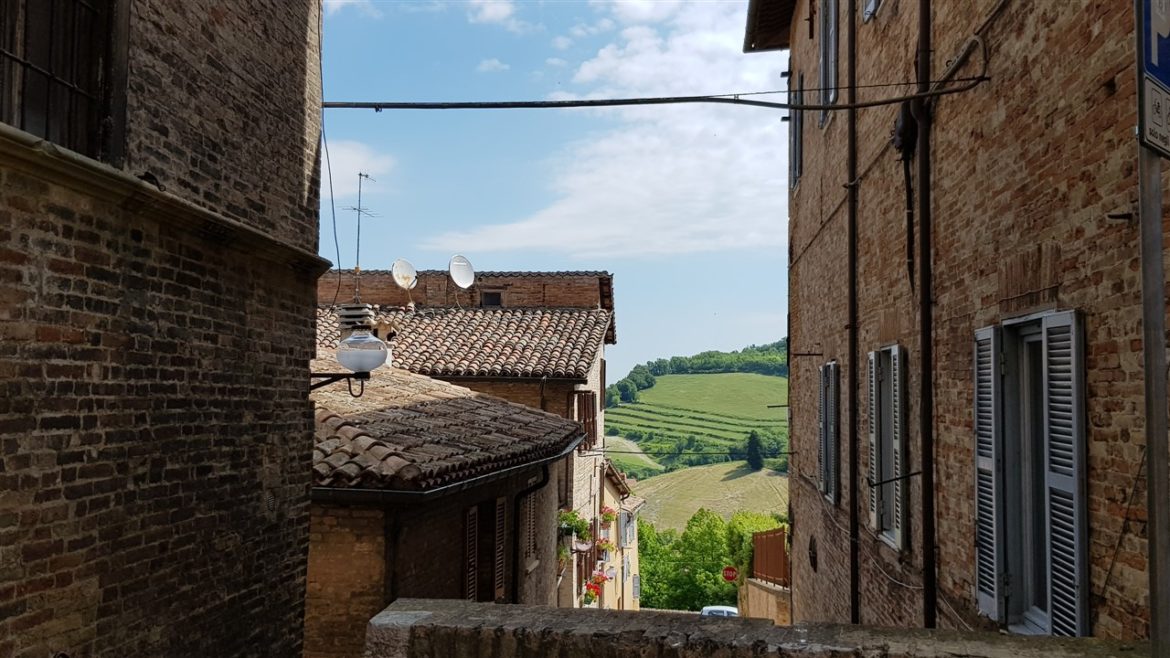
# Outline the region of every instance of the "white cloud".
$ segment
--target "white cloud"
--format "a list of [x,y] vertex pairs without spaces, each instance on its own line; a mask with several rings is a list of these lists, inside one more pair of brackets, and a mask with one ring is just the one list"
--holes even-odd
[[545,62],[547,66],[560,68],[568,65],[567,61],[561,58],[552,57],[554,58],[548,58]]
[[573,41],[569,37],[562,35],[553,38],[552,43],[553,47],[558,50],[566,50],[571,47]]
[[500,72],[509,70],[510,66],[496,58],[482,60],[478,65],[476,70],[479,72]]
[[[554,174],[548,183],[557,198],[548,206],[515,222],[446,233],[430,238],[427,247],[446,251],[474,243],[480,251],[550,250],[582,258],[688,253],[754,247],[782,248],[786,241],[786,127],[778,110],[722,105],[664,105],[589,111],[612,118],[617,126],[566,147],[546,168]],[[563,92],[553,97],[644,97],[739,92],[779,88],[786,63],[782,55],[742,55],[743,7],[738,3],[674,3],[667,12],[651,2],[633,9],[621,2],[606,6],[626,27],[590,59],[578,65],[573,79],[575,96]],[[656,25],[630,23],[635,14],[662,21]]]
[[327,15],[332,15],[346,7],[352,7],[359,10],[368,16],[377,18],[382,16],[381,11],[377,9],[372,0],[324,0],[324,7]]
[[531,25],[515,17],[516,9],[514,0],[469,0],[470,11],[468,15],[469,21],[473,23],[496,24],[504,26],[508,30],[518,33],[523,33],[533,29]]
[[328,175],[331,170],[333,193],[335,200],[357,196],[358,188],[358,173],[366,173],[377,181],[372,187],[363,185],[363,192],[378,193],[379,186],[384,192],[390,182],[383,177],[392,172],[396,165],[395,159],[390,155],[378,152],[368,145],[357,141],[340,140],[329,142],[329,169],[322,167],[322,198],[327,198],[330,191]]

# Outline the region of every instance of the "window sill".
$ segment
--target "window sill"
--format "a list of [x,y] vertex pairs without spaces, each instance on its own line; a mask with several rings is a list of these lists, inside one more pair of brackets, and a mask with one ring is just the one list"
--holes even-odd
[[533,572],[540,564],[540,560],[538,559],[528,560],[525,566],[525,574],[527,575]]

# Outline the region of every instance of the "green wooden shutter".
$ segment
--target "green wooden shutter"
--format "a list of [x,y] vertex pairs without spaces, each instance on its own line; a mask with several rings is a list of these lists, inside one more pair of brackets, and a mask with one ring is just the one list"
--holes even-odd
[[1069,311],[1046,316],[1043,320],[1045,459],[1050,560],[1050,630],[1053,635],[1080,636],[1089,634],[1087,535],[1085,488],[1085,438],[1082,339],[1075,312]]
[[879,487],[874,486],[880,479],[880,470],[878,466],[877,433],[879,413],[878,400],[878,375],[879,359],[877,353],[870,351],[868,355],[868,476],[867,481],[869,512],[869,524],[875,531],[880,530],[879,523]]
[[1000,463],[1002,453],[1001,410],[1001,347],[999,327],[987,327],[975,331],[974,378],[974,419],[976,476],[975,489],[975,513],[976,593],[979,612],[995,620],[1001,620],[1001,604],[1000,569],[1004,564],[1002,543],[1002,469]]
[[900,549],[906,549],[909,532],[908,503],[908,483],[905,478],[907,457],[905,358],[903,348],[898,345],[889,348],[890,356],[891,398],[889,406],[892,416],[891,421],[893,448],[893,477],[897,478],[893,484],[893,513],[892,526],[894,543]]

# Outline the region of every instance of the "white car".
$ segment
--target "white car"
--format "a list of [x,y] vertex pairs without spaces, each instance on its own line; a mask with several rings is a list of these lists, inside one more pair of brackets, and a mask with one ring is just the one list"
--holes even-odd
[[719,605],[703,607],[699,616],[739,617],[738,608],[731,606]]

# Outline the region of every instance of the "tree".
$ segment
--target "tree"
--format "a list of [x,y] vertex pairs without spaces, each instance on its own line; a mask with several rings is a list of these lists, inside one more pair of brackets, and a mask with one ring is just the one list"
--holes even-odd
[[763,446],[758,431],[752,430],[747,440],[746,451],[746,457],[749,467],[753,470],[762,470],[764,466]]
[[615,385],[618,390],[620,399],[622,402],[629,403],[637,402],[638,397],[636,387],[627,379],[622,379]]
[[605,392],[605,407],[608,408],[616,407],[619,403],[621,399],[620,391],[616,385],[611,385],[606,387]]
[[751,567],[753,555],[753,541],[752,537],[754,533],[773,529],[783,525],[776,516],[747,511],[738,511],[733,514],[727,525],[727,532],[726,536],[731,564],[737,567],[740,574],[739,583],[743,582]]

